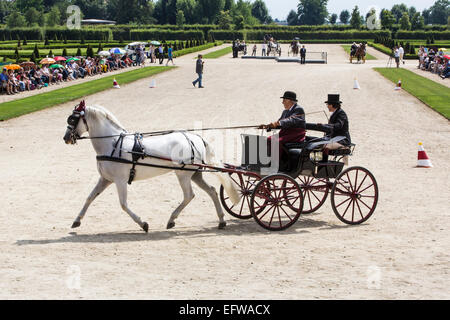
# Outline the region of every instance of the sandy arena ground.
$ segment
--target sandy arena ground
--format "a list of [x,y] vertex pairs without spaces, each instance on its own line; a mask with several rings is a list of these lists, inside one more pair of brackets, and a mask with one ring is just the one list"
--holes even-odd
[[[110,187],[92,204],[80,228],[75,230],[69,228],[98,179],[94,150],[88,140],[71,147],[62,143],[67,121],[76,101],[0,123],[1,205],[0,243],[0,299],[344,299],[450,299],[450,251],[449,214],[450,168],[448,142],[450,138],[449,122],[407,93],[394,91],[394,85],[371,69],[375,66],[386,66],[387,57],[379,53],[381,60],[369,61],[364,65],[350,65],[343,49],[337,45],[307,45],[309,51],[328,51],[328,65],[304,65],[257,60],[232,59],[231,55],[205,63],[204,89],[194,89],[191,83],[195,78],[195,53],[175,60],[178,68],[155,77],[157,88],[149,89],[150,78],[87,97],[87,105],[102,105],[112,112],[130,132],[198,127],[201,120],[203,127],[216,127],[261,124],[276,120],[282,112],[280,97],[286,89],[296,91],[306,113],[325,110],[324,102],[328,93],[340,93],[343,106],[349,117],[352,138],[358,147],[349,164],[366,167],[376,176],[380,194],[378,206],[370,221],[358,226],[343,225],[333,213],[329,200],[317,213],[302,218],[288,230],[278,233],[265,231],[252,220],[243,221],[227,216],[228,227],[224,230],[217,230],[218,221],[212,203],[205,193],[195,186],[196,197],[180,216],[174,229],[165,230],[170,214],[182,199],[182,193],[174,173],[134,184],[129,189],[129,207],[151,225],[147,235],[121,210],[115,187]],[[239,130],[226,133],[225,151],[217,154],[226,161],[239,163]],[[435,168],[415,169],[418,143],[422,141]],[[324,114],[307,116],[309,122],[327,122]],[[204,138],[218,142],[224,137],[223,132],[214,137],[210,131]],[[218,187],[216,178],[208,174],[207,180]],[[355,76],[362,90],[353,90]]]

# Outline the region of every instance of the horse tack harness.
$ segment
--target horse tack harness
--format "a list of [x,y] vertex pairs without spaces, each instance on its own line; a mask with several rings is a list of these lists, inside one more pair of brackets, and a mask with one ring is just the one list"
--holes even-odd
[[[122,149],[124,137],[131,135],[124,132],[120,134],[120,135],[115,144],[110,156],[97,156],[97,161],[108,161],[126,164],[131,164],[132,166],[129,177],[128,184],[131,185],[135,178],[136,174],[136,166],[142,166],[173,170],[194,171],[196,172],[201,171],[206,171],[199,167],[197,169],[185,168],[187,165],[194,164],[195,158],[195,150],[199,155],[200,153],[195,145],[184,132],[181,132],[189,143],[191,148],[191,162],[189,163],[181,162],[182,167],[177,167],[143,163],[139,163],[139,160],[143,160],[146,158],[152,158],[167,161],[174,161],[171,159],[153,156],[145,152],[143,141],[144,135],[140,133],[134,133],[134,144],[131,152],[127,152],[132,154],[132,160],[122,159]],[[206,142],[202,139],[203,142],[206,148]],[[117,153],[118,150],[118,157],[113,156]],[[204,161],[202,159],[202,165],[205,165]]]

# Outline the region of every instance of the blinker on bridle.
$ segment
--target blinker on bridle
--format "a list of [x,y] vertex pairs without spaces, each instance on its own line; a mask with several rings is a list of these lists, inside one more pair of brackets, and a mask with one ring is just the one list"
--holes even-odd
[[77,142],[77,139],[81,138],[77,132],[76,133],[76,129],[78,126],[80,119],[82,119],[86,127],[87,131],[89,131],[89,128],[86,120],[84,116],[85,114],[85,110],[84,112],[85,105],[83,100],[79,105],[76,106],[71,116],[69,116],[67,120],[68,126],[69,131],[70,129],[70,138],[74,144],[75,143]]

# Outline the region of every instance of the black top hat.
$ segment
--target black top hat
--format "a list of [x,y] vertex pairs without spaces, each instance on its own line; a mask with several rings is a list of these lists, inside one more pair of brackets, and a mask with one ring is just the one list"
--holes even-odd
[[288,99],[296,102],[298,101],[296,97],[296,93],[290,91],[286,91],[282,97],[279,97],[283,99]]
[[340,101],[340,95],[338,94],[328,94],[328,99],[325,103],[334,105],[338,105],[342,104],[342,101]]

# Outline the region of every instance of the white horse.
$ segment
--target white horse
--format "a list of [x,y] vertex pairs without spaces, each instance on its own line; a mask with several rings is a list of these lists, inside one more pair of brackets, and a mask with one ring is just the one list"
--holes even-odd
[[[210,165],[222,167],[220,163],[214,164],[214,153],[208,144],[199,136],[185,132],[176,132],[171,134],[147,137],[141,140],[146,153],[153,155],[140,160],[138,162],[161,167],[136,166],[134,181],[152,178],[174,171],[170,168],[181,168],[183,163],[206,163]],[[98,156],[111,156],[114,150],[113,156],[127,161],[132,161],[132,152],[135,142],[135,136],[127,133],[115,116],[102,107],[86,107],[83,100],[69,118],[66,133],[64,137],[65,144],[74,144],[86,131]],[[81,211],[71,227],[76,228],[80,226],[90,204],[109,186],[114,183],[117,187],[121,208],[147,233],[149,225],[130,210],[127,204],[127,183],[130,177],[130,171],[133,164],[98,160],[97,166],[100,174],[100,178],[97,184],[87,199]],[[184,200],[173,212],[167,224],[167,229],[173,228],[176,220],[180,213],[191,201],[194,197],[191,181],[193,181],[212,198],[219,220],[219,229],[223,229],[226,225],[222,208],[215,188],[205,182],[200,171],[185,171],[174,169],[184,194]],[[240,197],[228,174],[218,172],[216,174],[233,203],[238,204]],[[198,166],[186,165],[185,169],[198,169]],[[162,160],[171,159],[172,161]],[[190,161],[194,158],[194,162]]]

